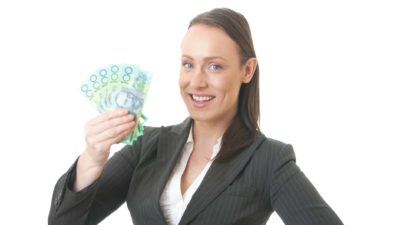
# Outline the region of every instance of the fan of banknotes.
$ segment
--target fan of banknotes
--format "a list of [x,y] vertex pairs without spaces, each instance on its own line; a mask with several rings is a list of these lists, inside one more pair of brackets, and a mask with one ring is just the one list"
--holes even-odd
[[99,113],[102,113],[119,108],[124,108],[128,110],[130,114],[134,115],[137,121],[137,125],[134,132],[119,142],[121,143],[132,144],[137,138],[143,134],[144,130],[143,125],[146,119],[142,112],[144,104],[151,80],[152,75],[147,71],[142,70],[138,65],[124,64],[113,64],[101,69],[90,75],[85,83],[81,85],[81,92],[96,108]]

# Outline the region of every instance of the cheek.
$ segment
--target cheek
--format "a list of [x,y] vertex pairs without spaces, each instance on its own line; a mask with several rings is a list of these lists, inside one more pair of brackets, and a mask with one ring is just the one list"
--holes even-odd
[[179,78],[179,79],[178,83],[179,81],[179,86],[181,89],[185,87],[186,82],[187,84],[187,79],[181,72]]
[[190,79],[188,78],[191,78],[183,73],[180,73],[179,80],[179,87],[180,93],[183,99],[186,101],[185,99],[186,94],[186,90],[188,86],[190,83]]
[[214,87],[219,91],[225,95],[234,96],[238,95],[239,90],[241,83],[238,79],[232,79],[232,76],[228,76],[221,79],[216,79],[214,83],[215,84]]

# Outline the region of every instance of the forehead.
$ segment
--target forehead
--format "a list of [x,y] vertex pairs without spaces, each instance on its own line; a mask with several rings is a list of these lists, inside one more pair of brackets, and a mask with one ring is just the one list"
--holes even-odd
[[201,24],[197,24],[190,27],[184,37],[181,48],[182,48],[182,54],[190,56],[194,58],[203,58],[213,56],[220,56],[226,58],[239,58],[239,48],[235,42],[228,36],[225,31],[220,28],[215,27]]

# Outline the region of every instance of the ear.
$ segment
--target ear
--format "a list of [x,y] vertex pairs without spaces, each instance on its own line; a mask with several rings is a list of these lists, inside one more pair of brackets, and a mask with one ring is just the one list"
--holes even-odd
[[244,66],[244,73],[242,79],[242,83],[249,83],[251,80],[257,67],[257,59],[253,57],[253,58],[248,59],[245,65]]

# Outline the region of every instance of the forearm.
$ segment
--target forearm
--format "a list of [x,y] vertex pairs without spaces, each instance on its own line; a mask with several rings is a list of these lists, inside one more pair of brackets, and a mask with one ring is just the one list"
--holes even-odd
[[[80,157],[62,177],[58,181],[54,190],[49,217],[49,225],[91,224],[97,224],[121,205],[125,200],[131,178],[133,171],[132,165],[135,165],[137,161],[136,153],[128,145],[109,159],[100,173],[86,164],[82,163],[82,169],[87,168],[86,172],[79,174],[83,179],[78,179],[78,167],[79,161],[83,162],[87,156],[83,153]],[[76,192],[73,187],[74,187],[77,180],[79,180],[87,183],[86,187]]]
[[103,163],[94,162],[89,154],[85,151],[86,152],[82,153],[78,160],[77,164],[76,173],[76,177],[74,181],[73,187],[73,191],[77,192],[83,189],[91,184],[95,181],[100,177],[102,173],[104,168],[105,162]]
[[91,206],[97,190],[97,185],[88,186],[84,191],[76,192],[72,190],[73,182],[75,180],[76,174],[77,164],[77,160],[64,175],[58,180],[53,193],[52,202],[48,220],[48,225],[86,224],[88,217],[88,210]]

